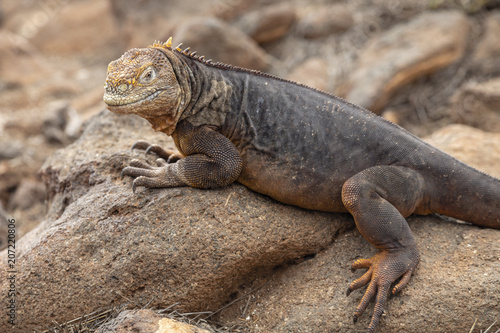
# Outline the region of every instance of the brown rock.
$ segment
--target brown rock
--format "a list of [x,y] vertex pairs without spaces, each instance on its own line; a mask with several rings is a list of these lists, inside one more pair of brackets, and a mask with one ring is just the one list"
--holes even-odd
[[167,318],[163,318],[158,321],[159,329],[154,333],[210,333],[207,330],[199,328],[195,326],[180,322],[172,319]]
[[298,66],[289,74],[287,78],[291,80],[325,91],[327,90],[328,86],[328,69],[327,71],[328,64],[323,59],[319,58],[310,58]]
[[215,18],[197,18],[185,22],[177,29],[174,35],[174,42],[182,42],[184,47],[190,47],[192,51],[197,51],[198,55],[204,55],[206,59],[211,59],[215,62],[219,61],[225,63],[252,69],[265,71],[269,66],[269,57],[262,48],[257,45],[255,41],[239,30]]
[[8,231],[8,216],[3,207],[3,204],[0,200],[0,250],[2,250],[7,247],[8,237],[7,239]]
[[389,110],[385,110],[380,116],[389,121],[399,125],[401,126],[402,120],[403,120],[401,114],[398,110],[392,109],[387,109]]
[[459,89],[451,99],[450,118],[456,122],[461,123],[480,128],[487,131],[500,132],[500,76],[488,81],[479,83],[475,82],[469,82]]
[[340,94],[345,96],[347,100],[371,110],[376,113],[380,113],[394,93],[402,86],[418,78],[434,72],[451,64],[462,56],[470,27],[466,16],[458,11],[437,11],[424,13],[406,23],[399,24],[369,41],[360,53],[358,63],[348,81],[340,90]]
[[499,110],[500,108],[500,77],[499,77],[480,83],[470,83],[465,86],[465,93],[472,95],[480,102],[484,104],[485,107],[492,109]]
[[241,17],[236,24],[241,30],[248,35],[258,43],[263,43],[272,41],[280,38],[287,34],[294,22],[296,17],[295,10],[288,4],[277,4],[279,5],[274,5],[250,12]]
[[0,81],[3,81],[4,88],[11,89],[17,87],[30,85],[48,76],[52,72],[52,68],[47,63],[41,54],[37,51],[35,47],[24,38],[18,35],[8,32],[0,31],[0,54],[3,54],[0,58]]
[[18,30],[21,35],[30,34],[25,37],[31,38],[34,45],[45,54],[64,56],[70,55],[100,60],[113,57],[123,49],[124,41],[115,24],[109,1],[92,0],[81,2],[50,3],[55,7],[48,9],[42,6],[25,20]]
[[0,161],[3,160],[7,160],[12,159],[21,155],[22,153],[23,148],[24,148],[22,143],[18,141],[10,140],[9,141],[9,142],[2,145],[0,145]]
[[59,100],[49,103],[47,106],[48,111],[42,125],[42,132],[46,140],[50,143],[69,143],[79,135],[81,131],[82,122],[77,112],[70,105],[68,101],[63,100]]
[[40,107],[41,101],[45,101],[56,96],[75,94],[81,90],[81,87],[71,78],[67,74],[63,76],[63,70],[46,59],[31,42],[19,35],[3,31],[0,31],[0,70],[0,107],[4,107],[17,110],[35,106]]
[[325,8],[321,8],[308,14],[299,20],[299,31],[305,38],[316,38],[325,37],[332,34],[343,32],[349,29],[354,23],[353,15],[349,8],[343,4],[336,4]]
[[[389,299],[385,314],[381,320],[377,332],[391,333],[452,332],[469,332],[475,320],[478,319],[475,332],[483,331],[497,320],[500,314],[500,284],[498,280],[500,249],[498,242],[500,231],[475,227],[442,220],[437,217],[410,217],[409,222],[420,250],[421,261],[408,286],[398,295]],[[271,332],[337,332],[342,333],[365,332],[373,312],[372,302],[356,323],[352,323],[352,316],[365,290],[355,291],[347,298],[345,292],[349,283],[362,275],[362,270],[351,273],[349,269],[354,260],[371,256],[376,252],[355,229],[340,236],[332,245],[309,260],[282,269],[274,274],[266,286],[253,295],[247,310],[250,333]],[[493,331],[500,328],[498,321],[494,326]]]
[[[132,191],[130,177],[120,181],[120,171],[133,158],[144,158],[144,152],[130,150],[131,144],[141,138],[167,146],[172,143],[165,135],[154,133],[144,121],[136,117],[119,117],[105,111],[91,121],[78,141],[53,155],[41,170],[48,186],[49,208],[45,221],[18,242],[16,267],[17,275],[17,325],[14,331],[23,332],[44,327],[54,320],[61,323],[110,305],[130,301],[136,304],[148,304],[152,308],[164,308],[176,302],[186,311],[217,310],[240,285],[275,266],[325,248],[340,229],[353,226],[348,216],[307,211],[278,203],[236,184],[220,189],[205,191],[189,188]],[[0,288],[6,291],[5,253],[0,253]],[[1,325],[6,328],[6,316],[2,316]],[[7,303],[5,292],[0,302]],[[155,157],[149,157],[149,162],[154,163]]]
[[113,319],[99,328],[96,333],[133,333],[137,332],[146,333],[210,333],[207,330],[172,319],[163,317],[154,311],[147,309],[140,310],[127,310],[120,313],[117,318]]
[[29,179],[23,179],[15,191],[9,202],[8,206],[10,211],[17,209],[27,209],[31,206],[39,202],[43,202],[45,199],[45,185],[41,182]]
[[470,165],[495,177],[500,178],[500,133],[489,133],[478,129],[463,125],[456,124],[447,126],[435,132],[423,140],[454,156]]
[[485,21],[484,33],[477,45],[473,55],[473,64],[484,73],[490,75],[496,75],[500,74],[500,11],[494,11],[496,12],[489,13]]
[[229,1],[217,1],[211,2],[212,9],[210,12],[211,15],[226,21],[233,20],[255,7],[257,0],[247,0],[243,1],[237,0],[231,0]]

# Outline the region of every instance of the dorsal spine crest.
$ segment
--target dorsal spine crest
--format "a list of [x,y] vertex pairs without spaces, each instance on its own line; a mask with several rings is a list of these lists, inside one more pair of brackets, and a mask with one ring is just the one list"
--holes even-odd
[[[217,68],[225,70],[229,70],[248,73],[259,76],[264,77],[275,79],[282,81],[288,82],[314,90],[326,95],[339,99],[339,98],[328,92],[293,81],[281,78],[274,75],[256,70],[244,68],[237,66],[230,65],[222,62],[213,62],[212,59],[205,60],[205,56],[198,56],[196,51],[190,51],[190,47],[188,47],[183,50],[181,49],[182,43],[181,43],[174,48],[172,48],[172,37],[169,37],[167,41],[163,43],[156,41],[151,45],[147,47],[156,48],[162,48],[167,49],[173,52],[177,52],[189,58],[211,67]],[[345,103],[350,104],[350,103],[342,99]]]

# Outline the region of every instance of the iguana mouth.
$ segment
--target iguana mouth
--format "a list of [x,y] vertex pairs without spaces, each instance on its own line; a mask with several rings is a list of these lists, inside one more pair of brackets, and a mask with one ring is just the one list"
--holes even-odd
[[140,97],[135,99],[129,98],[124,98],[118,95],[110,93],[105,92],[103,98],[104,102],[109,106],[122,106],[142,103],[147,102],[145,103],[151,102],[155,99],[162,93],[164,89],[158,89],[152,92],[145,92],[149,95],[143,96],[138,96]]

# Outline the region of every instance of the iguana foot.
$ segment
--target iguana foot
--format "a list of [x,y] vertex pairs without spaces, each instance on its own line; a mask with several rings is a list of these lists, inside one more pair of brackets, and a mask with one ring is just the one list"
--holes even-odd
[[148,142],[140,140],[134,143],[131,148],[134,149],[138,149],[145,150],[146,155],[151,152],[155,154],[169,163],[173,163],[184,157],[181,153],[174,149],[164,149],[160,146],[156,144],[149,144]]
[[[362,315],[371,299],[375,298],[374,312],[368,328],[369,333],[374,332],[383,313],[390,291],[392,295],[399,293],[408,283],[419,261],[419,255],[416,249],[403,248],[403,249],[391,251],[383,251],[377,254],[370,259],[360,259],[355,261],[351,267],[353,271],[360,268],[367,268],[368,270],[362,276],[351,283],[346,294],[349,295],[352,291],[368,284],[368,286],[362,299],[355,311],[353,318],[354,323]],[[391,289],[391,285],[400,278],[399,282]]]
[[183,186],[187,185],[177,176],[178,172],[176,163],[169,164],[164,159],[160,158],[156,160],[158,166],[154,167],[145,162],[135,159],[131,161],[130,166],[124,168],[121,173],[121,179],[125,176],[130,176],[135,177],[132,188],[134,193],[138,185],[139,186],[143,186],[149,188],[159,188]]

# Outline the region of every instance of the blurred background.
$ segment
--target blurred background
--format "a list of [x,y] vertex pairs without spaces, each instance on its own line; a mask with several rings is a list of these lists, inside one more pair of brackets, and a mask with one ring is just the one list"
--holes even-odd
[[[174,46],[180,42],[210,59],[267,72],[312,86],[341,96],[399,124],[418,136],[454,143],[457,154],[478,154],[478,158],[500,155],[500,2],[483,0],[416,0],[412,1],[370,0],[333,1],[321,0],[167,0],[0,0],[0,217],[15,218],[19,238],[43,219],[45,211],[45,187],[38,175],[38,170],[53,152],[77,140],[87,119],[104,109],[102,98],[107,64],[130,48],[148,46],[156,40],[163,41],[173,35]],[[499,163],[489,162],[491,175],[500,175]],[[0,235],[6,229],[3,218],[0,221]],[[0,249],[6,247],[1,239]],[[466,126],[449,126],[458,123]]]

